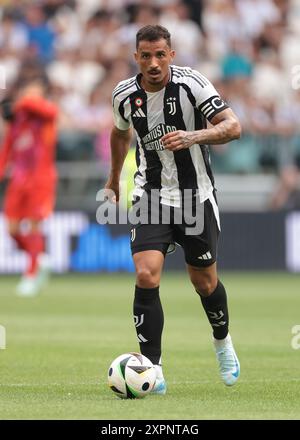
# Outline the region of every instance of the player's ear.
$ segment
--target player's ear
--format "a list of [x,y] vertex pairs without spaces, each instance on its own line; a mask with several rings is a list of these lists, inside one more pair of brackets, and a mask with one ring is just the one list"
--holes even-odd
[[175,50],[171,49],[173,50],[170,50],[170,55],[172,62],[174,58],[175,58],[176,54]]
[[136,63],[138,60],[138,53],[136,52],[134,52],[134,56]]

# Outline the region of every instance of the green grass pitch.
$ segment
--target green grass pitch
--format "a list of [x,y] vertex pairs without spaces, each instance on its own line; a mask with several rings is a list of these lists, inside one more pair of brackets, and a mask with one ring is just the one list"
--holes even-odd
[[120,400],[107,387],[107,369],[114,358],[125,352],[138,350],[132,316],[132,304],[134,275],[77,275],[53,277],[48,287],[38,298],[26,299],[15,297],[14,290],[17,277],[0,277],[0,324],[5,326],[7,334],[7,348],[0,351],[0,419],[161,419],[300,419],[300,351],[292,348],[292,327],[300,323],[300,276],[277,273],[267,274],[225,273],[221,276],[229,296],[231,323],[230,329],[241,364],[241,377],[235,387],[227,388],[220,382],[208,323],[199,299],[190,285],[186,273],[165,273],[161,285],[161,296],[165,314],[164,349],[164,369],[169,391],[166,396],[148,396],[142,400]]

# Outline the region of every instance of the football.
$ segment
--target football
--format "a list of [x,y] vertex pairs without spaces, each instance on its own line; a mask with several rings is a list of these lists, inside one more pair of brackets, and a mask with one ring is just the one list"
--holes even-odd
[[132,352],[119,355],[111,364],[108,371],[108,384],[111,390],[119,397],[125,399],[141,398],[147,395],[154,387],[156,379],[156,371],[154,366],[148,358],[141,354]]

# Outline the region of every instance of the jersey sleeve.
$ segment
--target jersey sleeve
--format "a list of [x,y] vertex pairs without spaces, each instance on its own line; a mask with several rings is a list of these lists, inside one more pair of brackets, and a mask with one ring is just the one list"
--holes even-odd
[[114,93],[113,96],[113,113],[114,123],[117,128],[121,130],[127,130],[131,125],[131,124],[128,118],[126,118],[125,113],[125,108],[126,98],[121,100],[120,101],[119,96],[115,97],[114,98]]
[[56,119],[58,113],[58,109],[55,104],[41,97],[27,97],[22,98],[19,102],[16,103],[15,110],[16,112],[22,110],[40,117],[39,118],[52,120]]
[[228,104],[222,99],[216,89],[208,79],[198,72],[193,70],[191,81],[191,89],[196,101],[196,107],[198,108],[205,118],[211,121],[212,118],[220,112],[228,108],[229,108]]

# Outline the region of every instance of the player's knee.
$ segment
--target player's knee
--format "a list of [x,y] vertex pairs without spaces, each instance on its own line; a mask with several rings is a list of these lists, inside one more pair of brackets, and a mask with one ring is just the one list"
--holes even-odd
[[215,291],[217,284],[217,280],[216,280],[212,277],[205,277],[201,278],[197,278],[196,280],[192,280],[192,282],[195,288],[196,292],[200,295],[204,297],[208,297],[209,296]]
[[140,267],[142,268],[137,268],[136,273],[136,281],[138,286],[142,288],[153,288],[158,286],[159,284],[159,274],[147,267]]

